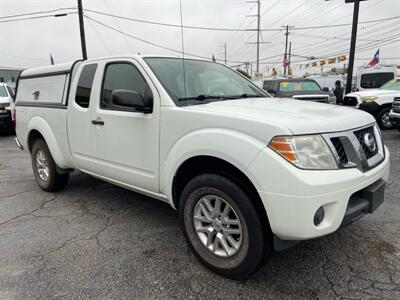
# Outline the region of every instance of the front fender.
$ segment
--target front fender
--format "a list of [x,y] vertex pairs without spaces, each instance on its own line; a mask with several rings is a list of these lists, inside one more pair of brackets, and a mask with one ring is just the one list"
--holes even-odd
[[177,141],[173,145],[162,160],[164,162],[161,167],[161,171],[160,188],[162,193],[167,195],[170,203],[173,207],[172,193],[173,179],[179,168],[186,160],[198,156],[210,156],[221,159],[231,164],[240,170],[252,181],[256,188],[260,186],[258,181],[247,169],[251,162],[266,144],[266,142],[246,134],[232,130],[220,128],[210,128],[194,131],[182,137]]
[[28,128],[28,133],[27,138],[26,145],[28,145],[28,141],[30,134],[33,129],[37,131],[43,136],[53,158],[57,165],[61,168],[68,168],[68,165],[61,153],[62,153],[58,145],[54,134],[52,130],[46,121],[42,117],[36,116],[29,121]]

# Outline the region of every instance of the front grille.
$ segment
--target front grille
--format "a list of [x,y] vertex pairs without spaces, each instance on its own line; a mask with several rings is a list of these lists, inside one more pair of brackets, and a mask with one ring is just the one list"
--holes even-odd
[[400,113],[400,98],[394,98],[394,101],[392,107],[393,112],[398,113]]
[[353,130],[323,134],[324,138],[334,155],[336,161],[339,168],[350,168],[355,167],[362,172],[365,172],[377,166],[385,159],[384,146],[382,139],[379,133],[379,129],[375,123],[374,125]]
[[376,137],[375,135],[373,126],[365,128],[364,128],[360,130],[354,131],[354,134],[357,138],[367,159],[369,159],[376,155],[378,152],[378,145],[376,145],[374,152],[373,150],[372,152],[366,144],[364,138],[367,133],[368,133],[372,135],[376,144]]
[[348,158],[342,143],[339,137],[334,137],[336,138],[331,138],[331,141],[338,155],[339,162],[343,165],[347,163],[348,163]]

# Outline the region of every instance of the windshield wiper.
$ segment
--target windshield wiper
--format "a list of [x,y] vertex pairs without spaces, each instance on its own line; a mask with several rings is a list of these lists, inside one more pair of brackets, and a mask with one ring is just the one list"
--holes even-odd
[[237,95],[206,95],[202,94],[193,97],[179,98],[178,101],[193,100],[203,101],[211,99],[220,99],[224,100],[231,99],[250,98],[255,97],[266,97],[268,96],[260,95],[256,95],[244,93],[243,94]]
[[269,97],[265,95],[261,95],[251,94],[244,93],[239,95],[235,95],[223,96],[227,98],[225,99],[233,99],[250,98],[260,98],[258,97],[264,98]]
[[226,99],[226,97],[221,95],[219,96],[207,95],[202,94],[192,97],[190,97],[178,98],[178,101],[195,100],[203,101],[211,99]]

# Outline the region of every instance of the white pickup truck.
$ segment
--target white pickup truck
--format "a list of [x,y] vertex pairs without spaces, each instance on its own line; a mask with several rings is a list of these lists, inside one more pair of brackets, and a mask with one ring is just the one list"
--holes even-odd
[[162,57],[122,56],[94,59],[67,64],[24,70],[19,78],[16,98],[17,146],[30,152],[34,176],[42,189],[53,192],[66,186],[71,171],[75,169],[109,182],[169,203],[172,207],[178,209],[183,230],[188,243],[201,262],[220,274],[233,278],[243,278],[255,271],[264,257],[269,257],[273,249],[282,250],[300,241],[327,235],[373,211],[383,202],[385,185],[389,172],[389,152],[384,145],[379,128],[372,116],[362,111],[331,105],[273,98],[238,73],[220,64],[198,60]]

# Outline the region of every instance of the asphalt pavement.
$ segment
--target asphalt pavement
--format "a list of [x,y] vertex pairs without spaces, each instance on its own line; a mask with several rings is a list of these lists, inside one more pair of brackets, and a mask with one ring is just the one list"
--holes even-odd
[[271,260],[247,280],[235,281],[224,278],[211,272],[200,264],[188,248],[179,227],[177,213],[164,203],[112,185],[82,174],[74,174],[65,190],[56,194],[43,192],[36,183],[32,173],[29,155],[17,149],[11,136],[0,136],[0,299],[231,299],[278,299],[282,298],[305,299],[400,299],[400,132],[392,130],[384,133],[385,141],[391,152],[391,174],[384,203],[376,212],[330,235],[320,239],[303,242],[288,250],[274,254]]

